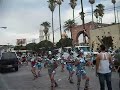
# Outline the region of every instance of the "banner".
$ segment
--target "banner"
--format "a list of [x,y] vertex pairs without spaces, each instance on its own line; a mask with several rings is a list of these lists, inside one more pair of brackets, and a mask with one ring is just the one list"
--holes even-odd
[[18,46],[23,45],[27,44],[26,43],[26,39],[17,39],[16,45]]

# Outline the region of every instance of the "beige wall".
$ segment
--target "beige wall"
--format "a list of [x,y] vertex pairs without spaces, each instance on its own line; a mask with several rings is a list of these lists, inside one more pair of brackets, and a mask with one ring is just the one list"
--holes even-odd
[[[116,49],[118,49],[120,46],[120,24],[115,24],[117,25],[111,25],[106,27],[100,28],[94,30],[90,30],[90,44],[91,46],[94,41],[94,52],[100,44],[100,43],[97,37],[95,36],[99,36],[100,40],[102,37],[103,36],[112,36],[113,42],[113,46],[114,44],[113,48]],[[110,32],[110,33],[109,34],[109,32]],[[98,46],[98,44],[99,44],[99,45]]]

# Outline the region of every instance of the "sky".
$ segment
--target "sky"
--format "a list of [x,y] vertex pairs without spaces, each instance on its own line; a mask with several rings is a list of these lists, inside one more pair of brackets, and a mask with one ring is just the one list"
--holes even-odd
[[[7,27],[6,29],[0,28],[0,45],[8,45],[6,44],[16,45],[16,39],[21,39],[25,38],[27,41],[27,43],[31,43],[35,38],[36,42],[39,42],[39,30],[41,30],[43,29],[41,25],[40,24],[46,21],[50,22],[51,24],[52,19],[51,12],[49,8],[48,7],[48,0],[0,0],[0,27]],[[95,0],[95,2],[93,5],[95,10],[97,4],[103,4],[105,7],[105,13],[103,17],[103,23],[113,23],[114,21],[114,16],[113,5],[111,2],[111,0]],[[70,0],[64,0],[64,1],[61,6],[61,15],[62,27],[63,27],[65,21],[69,20],[67,19],[72,19],[72,10],[69,4]],[[54,13],[54,22],[55,38],[55,42],[58,42],[60,38],[59,23],[59,17],[58,6],[56,6]],[[89,0],[83,0],[83,4],[85,15],[85,23],[89,22],[92,20],[91,13],[91,5],[89,2]],[[82,23],[79,14],[81,11],[81,9],[80,0],[77,0],[77,5],[75,8],[75,22],[79,25],[83,24]],[[116,0],[116,14],[120,19],[120,0]],[[52,41],[52,32],[51,28],[49,29],[50,35],[50,41]],[[69,37],[70,37],[70,34],[71,33],[67,32]],[[94,21],[96,21],[96,19],[94,16]],[[62,28],[62,32],[64,31],[64,28]],[[119,19],[117,19],[117,21],[118,23]]]

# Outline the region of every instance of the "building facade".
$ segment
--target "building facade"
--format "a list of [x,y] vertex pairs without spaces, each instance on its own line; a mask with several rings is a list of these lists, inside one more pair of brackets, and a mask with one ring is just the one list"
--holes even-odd
[[[46,39],[46,37],[44,33],[44,30],[40,29],[39,32],[39,42],[40,42]],[[48,31],[47,36],[47,40],[50,40],[50,33]]]
[[[71,29],[72,37],[74,45],[79,45],[79,39],[78,41],[79,36],[83,33],[83,25],[76,25]],[[102,23],[104,24],[92,22],[87,22],[89,23],[85,23],[85,36],[88,37],[88,42],[86,43],[89,43],[90,35],[90,30],[96,29],[96,28],[100,27],[104,27],[109,25],[110,24],[106,24]]]
[[98,49],[101,43],[101,41],[100,41],[104,36],[109,37],[107,36],[111,36],[113,41],[113,49],[115,50],[119,48],[120,48],[120,24],[113,24],[115,25],[110,25],[105,27],[101,27],[96,29],[90,30],[90,46],[94,45],[92,46],[95,46],[93,48],[95,52],[97,49],[97,47]]

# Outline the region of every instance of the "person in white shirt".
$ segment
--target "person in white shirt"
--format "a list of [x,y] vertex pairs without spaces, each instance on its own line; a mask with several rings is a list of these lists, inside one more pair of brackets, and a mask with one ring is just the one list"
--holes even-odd
[[100,45],[100,48],[101,52],[97,55],[96,62],[96,75],[98,75],[100,84],[100,90],[105,90],[105,79],[107,84],[108,90],[112,90],[111,79],[111,72],[110,65],[113,64],[111,56],[109,53],[105,52],[105,46],[104,45]]

